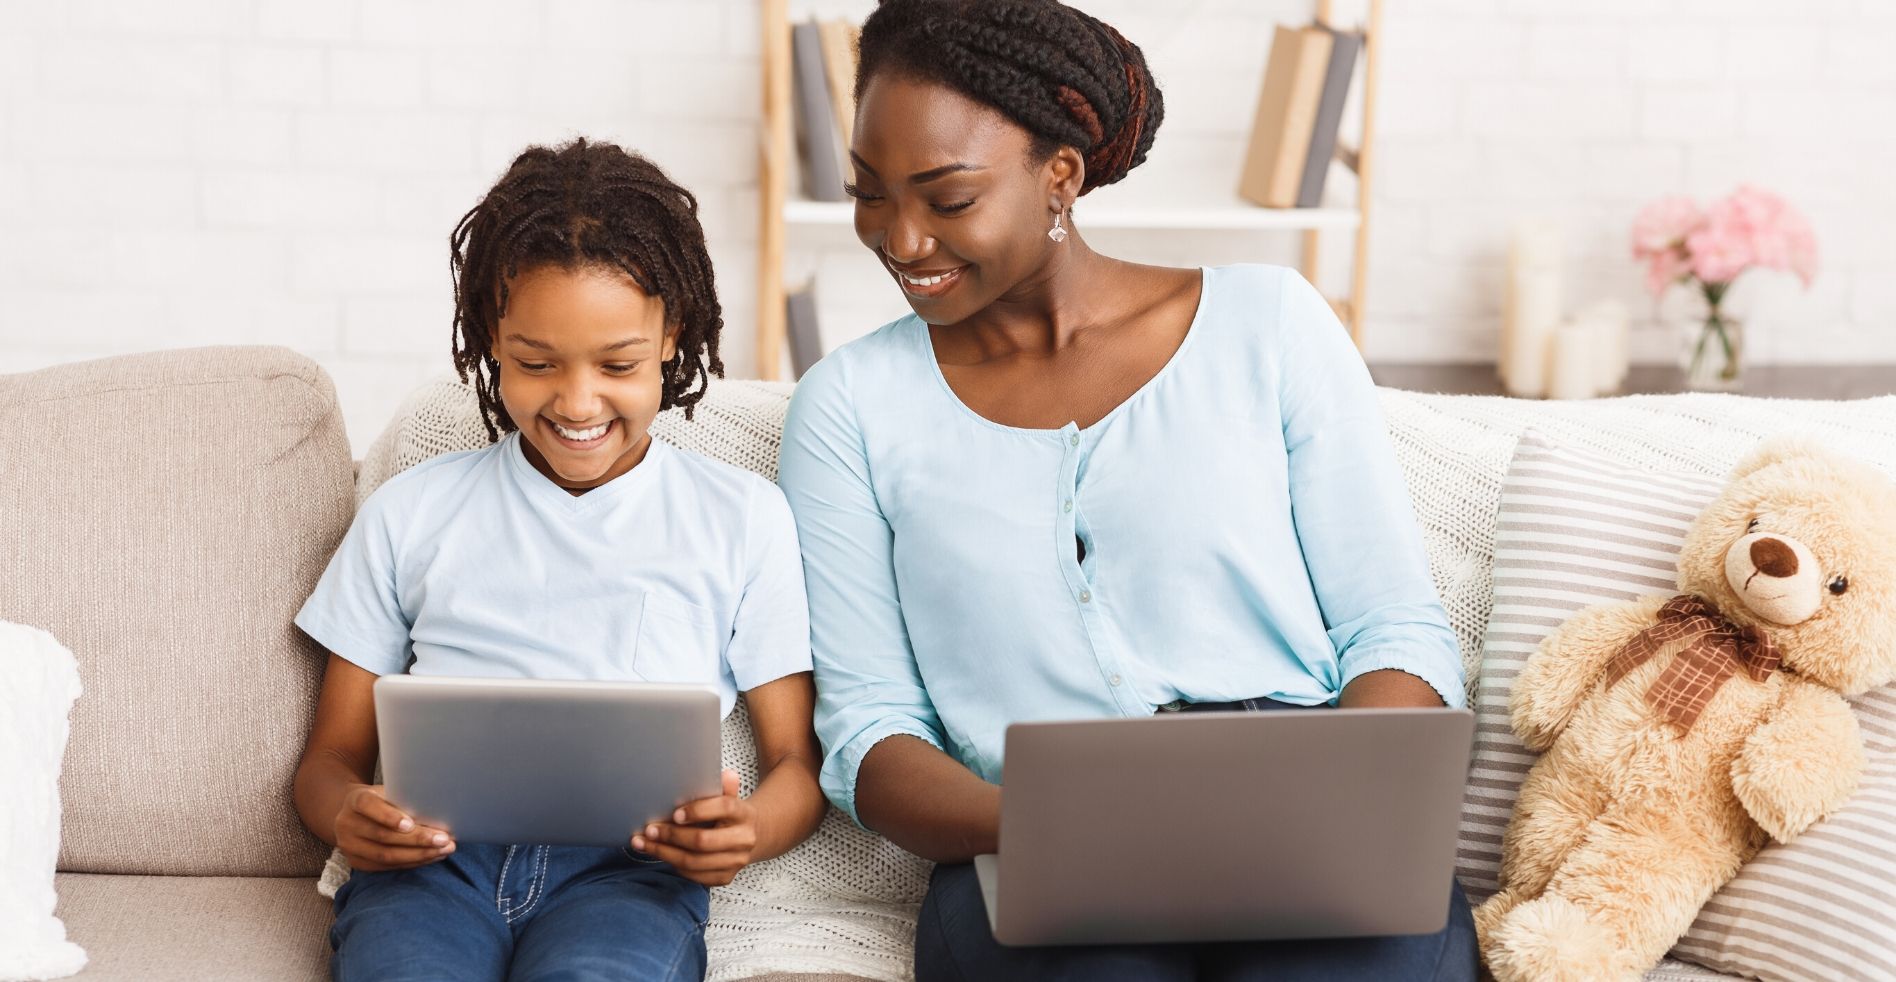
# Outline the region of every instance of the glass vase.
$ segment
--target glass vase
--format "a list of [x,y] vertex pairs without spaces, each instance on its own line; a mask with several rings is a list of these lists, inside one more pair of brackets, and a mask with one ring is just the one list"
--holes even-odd
[[1744,331],[1742,322],[1725,312],[1720,302],[1724,292],[1721,285],[1708,285],[1706,292],[1708,303],[1702,318],[1689,322],[1684,332],[1681,363],[1685,385],[1688,389],[1704,391],[1737,391],[1742,387],[1744,363]]

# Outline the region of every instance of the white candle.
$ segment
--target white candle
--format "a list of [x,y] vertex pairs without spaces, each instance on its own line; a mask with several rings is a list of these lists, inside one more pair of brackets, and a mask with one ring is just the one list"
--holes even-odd
[[1531,268],[1557,268],[1564,262],[1564,250],[1561,224],[1555,220],[1542,215],[1518,221],[1514,227],[1510,241],[1510,262],[1520,267]]
[[[1547,281],[1552,278],[1553,317],[1558,318],[1558,275],[1563,259],[1562,229],[1557,222],[1544,216],[1518,220],[1511,228],[1497,369],[1508,393],[1539,397],[1545,381],[1544,355],[1538,350],[1546,341],[1537,339],[1544,330],[1551,330],[1551,322],[1546,321]],[[1521,365],[1532,366],[1527,377],[1517,380],[1512,373]],[[1529,273],[1536,274],[1524,288],[1521,277]],[[1524,330],[1534,336],[1524,339]],[[1531,295],[1523,299],[1523,288]]]
[[1552,399],[1587,399],[1597,395],[1595,355],[1600,335],[1592,323],[1568,321],[1563,323],[1554,331],[1546,396]]
[[1546,389],[1551,338],[1561,316],[1560,285],[1558,272],[1551,269],[1521,268],[1511,274],[1511,305],[1512,322],[1506,346],[1506,360],[1503,376],[1507,393],[1517,397],[1540,398]]
[[1576,321],[1588,326],[1596,334],[1595,365],[1595,390],[1601,393],[1618,391],[1628,371],[1630,339],[1630,324],[1627,308],[1616,300],[1602,300],[1590,305],[1576,314]]

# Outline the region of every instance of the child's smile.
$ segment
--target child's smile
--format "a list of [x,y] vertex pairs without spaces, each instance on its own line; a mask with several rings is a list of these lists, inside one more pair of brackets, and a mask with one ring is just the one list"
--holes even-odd
[[523,437],[523,451],[539,472],[575,494],[605,483],[629,471],[642,460],[648,445],[648,428],[662,401],[664,363],[673,353],[675,332],[667,329],[663,302],[642,292],[625,273],[590,266],[571,269],[549,266],[526,270],[509,281],[507,308],[500,320],[494,355],[499,362],[500,400]]

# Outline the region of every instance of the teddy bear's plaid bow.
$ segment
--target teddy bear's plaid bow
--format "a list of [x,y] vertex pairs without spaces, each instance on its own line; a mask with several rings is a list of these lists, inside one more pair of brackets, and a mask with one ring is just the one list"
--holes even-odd
[[1644,695],[1647,703],[1683,734],[1688,731],[1722,685],[1741,670],[1754,682],[1762,682],[1780,666],[1781,657],[1772,639],[1755,627],[1740,627],[1724,617],[1713,605],[1695,596],[1683,595],[1670,599],[1658,612],[1658,622],[1637,634],[1618,651],[1607,665],[1605,687],[1610,688],[1669,644],[1685,642]]

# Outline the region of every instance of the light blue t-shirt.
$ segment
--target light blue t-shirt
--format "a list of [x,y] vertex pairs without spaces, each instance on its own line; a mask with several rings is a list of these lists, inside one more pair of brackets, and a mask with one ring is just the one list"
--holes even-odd
[[794,522],[779,488],[756,474],[653,441],[645,458],[627,474],[575,497],[533,468],[514,433],[489,448],[434,457],[389,480],[367,500],[295,623],[328,650],[375,674],[675,682],[713,685],[728,715],[737,693],[810,668],[806,599]]
[[1260,696],[1305,705],[1333,702],[1347,683],[1370,670],[1398,669],[1422,678],[1452,707],[1465,701],[1458,645],[1432,584],[1422,540],[1366,367],[1326,301],[1293,270],[1243,265],[1205,269],[1200,304],[1180,348],[1148,383],[1094,426],[1028,430],[991,423],[962,404],[939,371],[926,324],[912,314],[836,351],[809,371],[796,391],[784,433],[779,479],[797,519],[809,591],[824,790],[853,817],[857,771],[869,748],[890,735],[909,734],[938,745],[987,781],[1000,782],[1005,728],[1015,721],[1145,716],[1171,700],[1227,701]]

